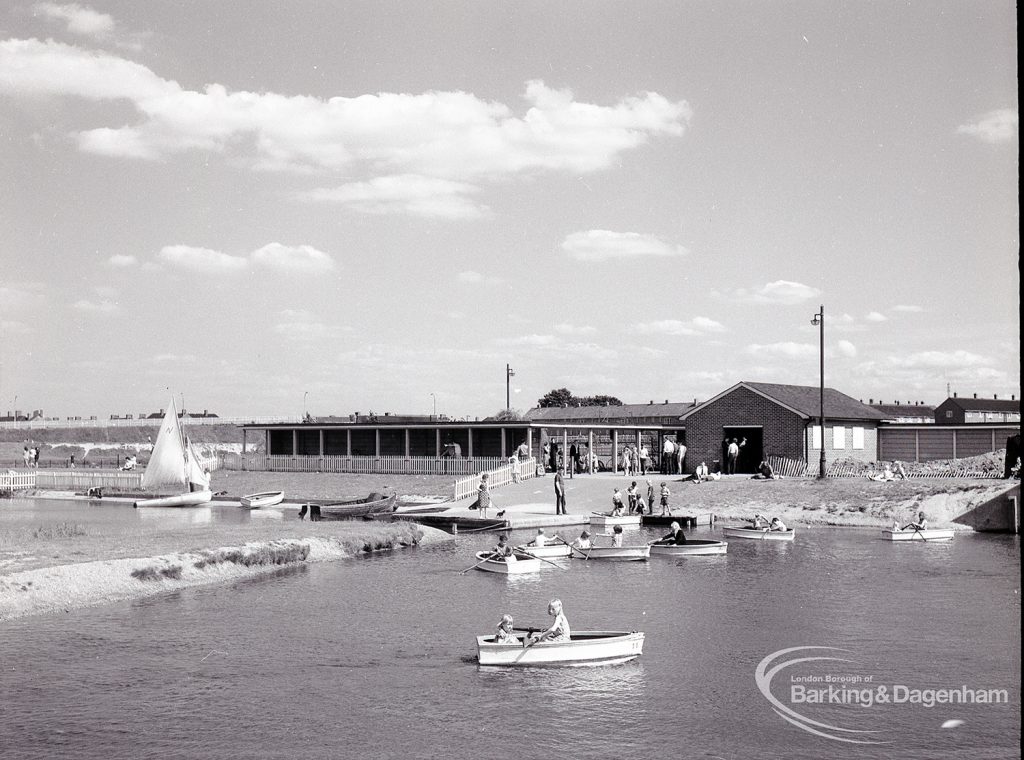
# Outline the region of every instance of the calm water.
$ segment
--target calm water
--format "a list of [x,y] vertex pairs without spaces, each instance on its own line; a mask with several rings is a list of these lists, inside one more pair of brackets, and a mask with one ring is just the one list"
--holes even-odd
[[[1020,757],[1020,551],[1017,537],[959,535],[951,544],[897,545],[877,540],[874,530],[801,529],[794,544],[731,540],[728,556],[616,564],[577,561],[522,578],[460,572],[494,536],[459,537],[457,544],[290,570],[236,584],[166,594],[140,601],[0,624],[0,755],[7,758],[426,758],[709,758]],[[521,626],[546,622],[546,601],[558,596],[575,629],[640,629],[647,633],[644,655],[636,664],[594,669],[496,670],[476,667],[474,634],[490,633],[504,611]],[[1009,705],[795,705],[790,700],[791,676],[872,677],[871,683],[923,688],[1007,689]],[[772,680],[771,693],[807,718],[838,727],[878,731],[868,737],[886,744],[851,745],[815,736],[782,720],[757,688],[753,674],[761,659],[783,648],[814,645],[844,648],[847,661],[794,664]],[[940,728],[948,720],[964,721],[957,728]]]

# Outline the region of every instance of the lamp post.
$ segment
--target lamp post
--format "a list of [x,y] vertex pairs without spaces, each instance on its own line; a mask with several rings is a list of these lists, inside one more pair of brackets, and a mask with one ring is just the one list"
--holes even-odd
[[515,371],[511,368],[509,364],[506,364],[506,411],[510,410],[510,378],[515,375]]
[[824,390],[824,306],[821,304],[819,312],[812,317],[811,324],[819,327],[819,347],[820,369],[819,402],[820,454],[818,479],[824,479],[826,475],[825,441]]
[[432,421],[435,421],[437,416],[436,407],[436,394],[433,392],[430,393],[433,403],[433,410]]
[[306,401],[308,396],[308,391],[304,391],[303,400],[303,417],[302,419],[304,423],[306,421],[307,413]]

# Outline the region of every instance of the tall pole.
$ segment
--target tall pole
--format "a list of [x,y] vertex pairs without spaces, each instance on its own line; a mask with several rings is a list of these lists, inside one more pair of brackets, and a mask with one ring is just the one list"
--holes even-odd
[[506,410],[509,411],[510,409],[510,378],[515,375],[515,371],[511,368],[509,364],[506,364]]
[[307,414],[306,411],[306,400],[308,395],[308,391],[304,391],[303,400],[303,422],[305,422]]
[[818,479],[826,478],[825,431],[824,398],[824,306],[820,305],[819,313],[815,314],[812,320],[812,325],[819,326],[819,347],[820,369],[819,400],[819,411],[820,447],[819,468]]
[[436,410],[436,395],[433,391],[429,394],[432,396],[433,406],[433,410],[432,421],[436,420],[437,413]]

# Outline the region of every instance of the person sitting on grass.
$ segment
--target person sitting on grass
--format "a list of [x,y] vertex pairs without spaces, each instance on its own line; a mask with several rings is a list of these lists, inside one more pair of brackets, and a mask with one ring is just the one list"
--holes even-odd
[[520,644],[520,640],[513,632],[513,617],[508,614],[504,614],[497,628],[495,636],[495,643],[502,644]]
[[709,471],[706,462],[702,461],[695,469],[694,474],[694,480],[697,484],[709,479]]
[[901,480],[907,479],[907,473],[904,467],[900,461],[894,460],[892,464],[892,470],[897,478]]
[[789,529],[787,527],[779,517],[773,517],[768,529],[774,532],[785,532]]
[[771,465],[766,461],[762,460],[758,467],[758,472],[752,476],[752,479],[778,479]]
[[918,514],[917,521],[909,523],[902,528],[903,531],[910,529],[917,531],[927,530],[927,519],[923,511]]

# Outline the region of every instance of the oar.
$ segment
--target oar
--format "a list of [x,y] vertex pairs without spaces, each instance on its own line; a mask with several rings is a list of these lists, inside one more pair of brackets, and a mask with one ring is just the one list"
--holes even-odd
[[522,553],[527,555],[531,557],[542,561],[552,565],[561,569],[568,569],[552,561],[542,557],[540,557],[524,549],[519,549]]
[[496,556],[497,556],[497,552],[491,552],[488,556],[471,566],[460,572],[460,574],[464,574],[470,570],[475,568]]

